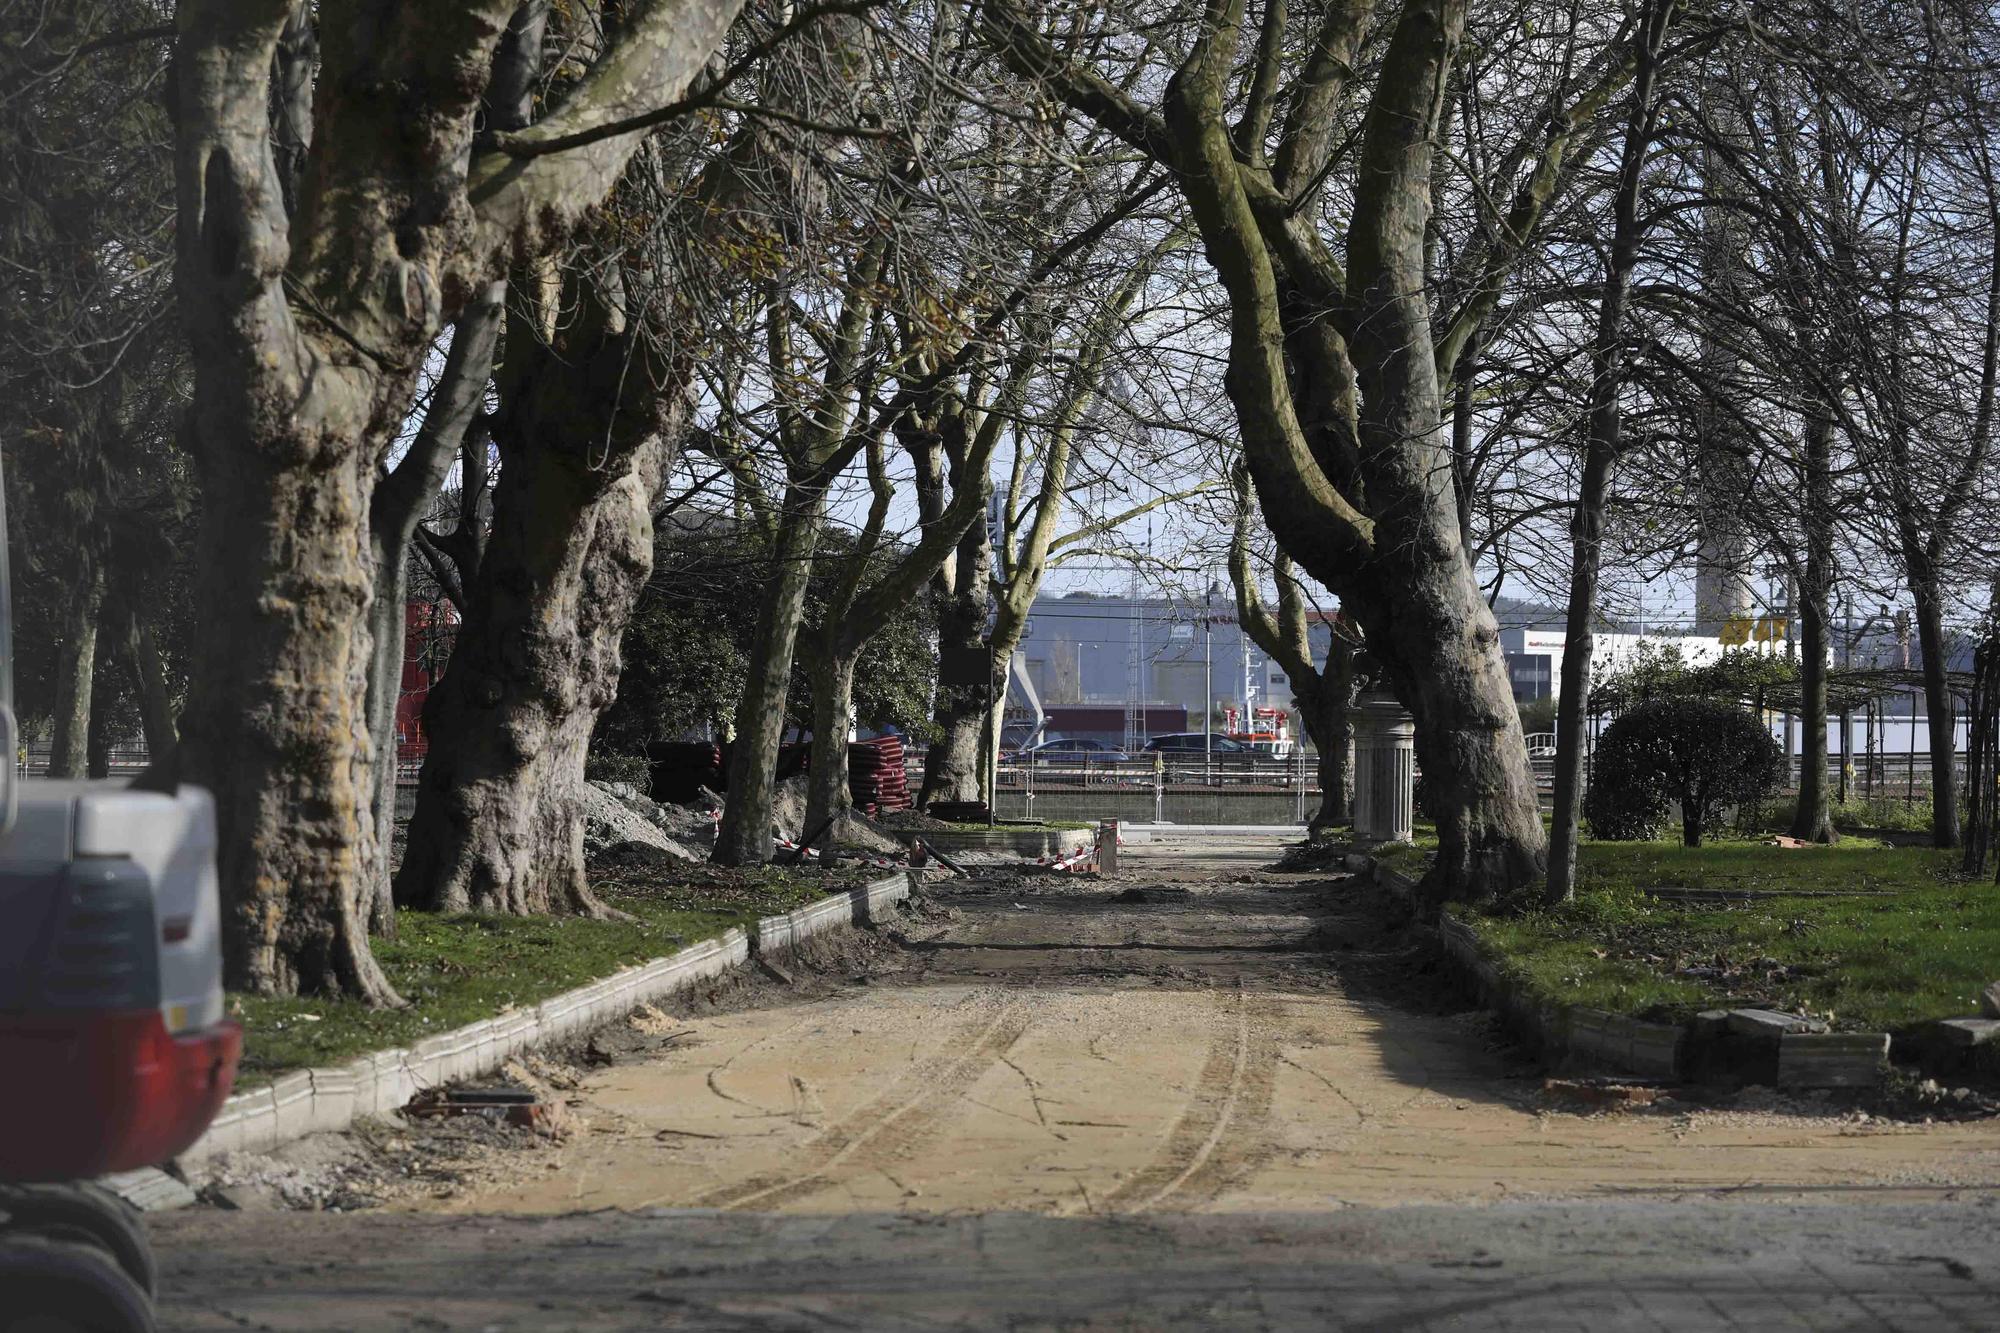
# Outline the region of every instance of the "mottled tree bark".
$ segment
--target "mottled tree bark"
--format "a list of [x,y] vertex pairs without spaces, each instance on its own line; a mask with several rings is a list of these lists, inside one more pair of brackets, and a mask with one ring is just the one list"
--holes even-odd
[[[204,498],[197,593],[205,632],[181,748],[183,775],[215,792],[227,982],[262,994],[309,992],[390,1004],[396,997],[367,948],[366,924],[377,862],[373,739],[366,705],[373,568],[368,526],[376,475],[408,409],[423,356],[444,323],[510,260],[547,253],[612,186],[644,131],[607,132],[584,147],[523,160],[504,151],[473,152],[473,128],[494,51],[518,4],[499,0],[448,7],[376,4],[324,24],[310,142],[290,212],[270,129],[275,58],[297,11],[291,0],[189,0],[177,6],[174,86],[179,232],[175,277],[196,371],[191,435]],[[643,10],[548,120],[514,137],[541,141],[641,113],[677,96],[712,53],[739,6],[731,0],[664,0]]]
[[51,778],[81,778],[87,775],[92,692],[97,660],[99,614],[103,599],[102,574],[94,571],[88,575],[67,608],[67,623],[58,657],[51,746],[48,774]]
[[[406,455],[378,487],[371,506],[370,533],[375,585],[368,618],[372,646],[367,691],[370,730],[381,746],[380,761],[375,765],[372,807],[376,839],[369,922],[371,933],[390,938],[394,933],[393,871],[390,857],[397,801],[396,718],[407,651],[407,611],[410,561],[418,526],[456,456],[476,430],[504,318],[505,282],[490,285],[458,321],[444,367],[422,424]],[[477,573],[475,565],[460,572],[463,579]]]
[[[1227,383],[1267,519],[1288,553],[1343,598],[1397,695],[1417,718],[1417,754],[1438,819],[1439,851],[1424,886],[1432,902],[1502,897],[1540,881],[1545,867],[1545,834],[1493,617],[1478,587],[1461,541],[1424,278],[1424,232],[1429,218],[1430,138],[1443,76],[1464,24],[1462,2],[1408,4],[1393,31],[1366,121],[1360,171],[1366,191],[1349,232],[1346,292],[1353,311],[1345,349],[1357,395],[1351,452],[1369,511],[1358,510],[1335,483],[1347,469],[1324,440],[1309,439],[1294,406],[1283,314],[1278,278],[1257,213],[1223,133],[1224,41],[1189,58],[1167,110],[1185,172],[1203,183],[1188,196],[1209,255],[1232,297]],[[1338,436],[1342,424],[1334,417],[1314,422],[1317,430]],[[1337,336],[1332,328],[1315,328],[1323,342]]]
[[1323,669],[1313,658],[1305,595],[1289,558],[1281,553],[1272,565],[1279,596],[1275,614],[1264,603],[1252,562],[1250,545],[1252,514],[1256,502],[1247,468],[1239,467],[1235,472],[1236,516],[1228,558],[1238,622],[1243,631],[1284,669],[1291,683],[1302,732],[1311,739],[1317,753],[1322,800],[1309,825],[1309,836],[1317,840],[1335,825],[1348,822],[1353,725],[1349,712],[1354,696],[1354,647],[1337,623],[1330,626],[1328,655]]
[[939,734],[926,752],[922,785],[917,803],[921,809],[937,802],[976,802],[984,798],[984,743],[993,688],[993,659],[986,640],[989,616],[988,590],[992,553],[986,526],[982,523],[966,531],[954,556],[955,572],[937,596],[939,666],[933,720]]
[[1305,718],[1317,718],[1316,730],[1310,721],[1304,723],[1316,746],[1318,776],[1322,790],[1322,802],[1309,824],[1309,836],[1316,839],[1327,836],[1334,827],[1352,825],[1354,725],[1351,710],[1355,701],[1355,647],[1336,630],[1329,645],[1327,661],[1312,697],[1300,700]]
[[[375,862],[369,924],[372,934],[393,938],[395,920],[391,857],[398,792],[396,718],[406,657],[409,566],[419,524],[436,496],[454,458],[473,446],[504,318],[505,280],[486,285],[457,320],[444,366],[414,441],[375,491],[370,514],[371,553],[374,563],[374,594],[368,617],[372,642],[367,703],[370,730],[381,750],[374,772]],[[495,51],[484,113],[489,131],[513,132],[530,123],[549,14],[549,0],[527,0],[516,9]],[[468,560],[460,575],[469,578],[477,564]]]
[[941,391],[930,417],[935,424],[919,432],[912,451],[920,476],[926,471],[934,438],[951,464],[952,498],[941,510],[921,501],[922,533],[915,543],[884,562],[880,546],[892,495],[879,447],[870,449],[867,463],[875,499],[849,569],[830,604],[815,646],[813,744],[805,834],[810,838],[819,830],[818,846],[836,844],[850,811],[847,751],[855,670],[867,645],[942,572],[948,559],[972,541],[975,528],[984,537],[983,515],[992,492],[990,466],[1004,423],[1014,416],[1022,389],[1039,356],[1029,352],[1018,358],[998,409],[984,412],[954,391]]
[[771,814],[778,752],[785,727],[791,673],[825,498],[823,486],[795,482],[787,487],[770,553],[771,573],[751,642],[743,695],[738,706],[726,774],[728,792],[712,856],[721,865],[752,865],[769,861],[773,845]]
[[808,800],[800,837],[802,843],[824,850],[838,845],[844,837],[851,808],[849,746],[854,717],[853,692],[858,651],[816,655],[809,671],[813,690],[812,745],[808,779]]
[[[1524,172],[1502,226],[1470,250],[1460,304],[1434,328],[1427,296],[1434,132],[1466,19],[1464,0],[1408,0],[1387,27],[1355,157],[1344,268],[1315,228],[1311,203],[1321,191],[1372,3],[1335,5],[1321,16],[1298,80],[1275,102],[1289,108],[1280,150],[1268,166],[1260,148],[1240,151],[1224,115],[1237,105],[1236,55],[1246,7],[1235,0],[1210,5],[1187,56],[1165,90],[1164,115],[1134,102],[1125,90],[1070,62],[1013,7],[995,0],[980,12],[1004,59],[1142,152],[1173,167],[1208,256],[1230,299],[1226,385],[1269,526],[1298,564],[1342,597],[1396,693],[1418,718],[1418,755],[1439,812],[1440,851],[1425,886],[1431,900],[1515,897],[1543,879],[1547,844],[1494,619],[1477,585],[1460,532],[1449,443],[1442,438],[1442,377],[1497,306],[1505,278],[1528,247],[1595,114],[1630,75],[1614,48],[1566,87],[1542,139],[1519,146]],[[1261,44],[1256,88],[1277,88],[1284,42]]]
[[494,437],[502,460],[487,551],[463,589],[468,603],[445,674],[425,703],[429,742],[396,900],[433,910],[602,915],[605,910],[588,890],[582,851],[584,763],[595,721],[616,696],[622,633],[653,566],[651,502],[666,463],[665,415],[678,393],[661,383],[644,326],[628,326],[586,294],[586,310],[548,346],[537,337],[537,319],[554,313],[516,297]]
[[176,716],[156,635],[144,613],[135,609],[128,614],[126,664],[131,673],[150,761],[157,762],[172,754],[178,741]]

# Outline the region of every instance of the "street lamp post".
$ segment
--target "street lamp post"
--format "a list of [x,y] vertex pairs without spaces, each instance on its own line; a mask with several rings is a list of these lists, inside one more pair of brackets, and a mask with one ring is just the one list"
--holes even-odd
[[1214,585],[1212,581],[1205,595],[1204,610],[1205,675],[1204,724],[1204,786],[1213,786],[1213,719],[1214,703],[1213,680],[1213,611]]

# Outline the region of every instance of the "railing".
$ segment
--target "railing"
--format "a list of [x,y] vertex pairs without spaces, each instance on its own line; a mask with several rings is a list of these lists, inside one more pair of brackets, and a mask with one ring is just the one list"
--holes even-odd
[[[108,774],[112,776],[135,775],[145,769],[151,760],[144,740],[132,740],[112,745],[108,753]],[[49,771],[52,746],[50,741],[35,741],[24,744],[25,762],[18,752],[16,758],[17,771],[23,776],[45,777]]]
[[997,771],[996,807],[1032,818],[1054,804],[1065,809],[1048,811],[1049,817],[1070,817],[1080,813],[1073,808],[1079,799],[1093,795],[1132,818],[1147,806],[1152,820],[1174,817],[1170,807],[1193,805],[1220,809],[1256,808],[1260,814],[1270,815],[1278,802],[1284,806],[1283,818],[1248,819],[1239,822],[1282,822],[1286,816],[1302,824],[1320,805],[1316,759],[1301,748],[1284,758],[1234,752],[1205,756],[1200,752],[1160,752],[1103,759],[1049,760],[1003,759]]

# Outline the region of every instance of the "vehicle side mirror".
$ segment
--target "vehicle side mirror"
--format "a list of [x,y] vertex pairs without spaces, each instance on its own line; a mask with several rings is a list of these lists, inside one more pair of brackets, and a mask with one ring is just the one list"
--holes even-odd
[[16,816],[18,730],[11,707],[0,702],[0,752],[5,755],[0,761],[0,839],[11,833]]

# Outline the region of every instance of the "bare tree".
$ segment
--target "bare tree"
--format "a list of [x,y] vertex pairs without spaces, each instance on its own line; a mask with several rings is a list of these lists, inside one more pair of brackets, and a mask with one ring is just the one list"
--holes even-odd
[[1353,726],[1351,714],[1357,691],[1356,657],[1362,646],[1352,627],[1338,617],[1319,617],[1328,630],[1328,649],[1323,666],[1314,658],[1310,597],[1289,557],[1279,550],[1269,563],[1277,594],[1275,610],[1264,603],[1252,549],[1255,499],[1247,466],[1239,465],[1234,474],[1236,506],[1229,561],[1239,624],[1247,635],[1284,669],[1299,708],[1303,729],[1313,742],[1318,758],[1321,804],[1309,824],[1309,837],[1320,840],[1351,819],[1353,764]]
[[[1193,16],[1176,9],[1148,33],[1147,50],[1163,50],[1169,33],[1182,35],[1156,111],[1090,63],[1096,53],[1123,50],[1096,30],[1057,46],[1012,5],[987,7],[989,31],[1010,62],[1178,173],[1177,182],[1229,299],[1228,386],[1267,523],[1299,565],[1338,594],[1419,723],[1418,749],[1439,819],[1440,850],[1427,884],[1433,900],[1500,897],[1542,881],[1546,843],[1496,629],[1465,552],[1442,413],[1465,345],[1489,319],[1600,110],[1630,78],[1629,34],[1616,24],[1572,25],[1557,38],[1561,75],[1543,89],[1545,114],[1479,189],[1486,200],[1508,200],[1488,241],[1462,254],[1455,305],[1439,318],[1428,301],[1432,200],[1441,114],[1467,16],[1459,0],[1411,0],[1377,16],[1375,3],[1334,4],[1295,42],[1284,6],[1271,5],[1246,43],[1243,5],[1223,1]],[[1344,168],[1345,260],[1337,259],[1315,223],[1328,178]],[[1369,84],[1360,55],[1372,27],[1381,34]]]
[[376,755],[365,706],[373,577],[367,524],[380,466],[411,402],[420,365],[439,332],[508,265],[544,255],[609,191],[646,135],[634,119],[674,101],[718,48],[739,0],[662,0],[633,11],[622,35],[548,117],[492,148],[475,141],[479,109],[516,0],[445,9],[426,4],[320,7],[321,59],[306,142],[294,177],[270,130],[275,87],[303,88],[278,61],[300,9],[287,0],[191,0],[178,6],[174,93],[180,221],[175,275],[196,371],[191,433],[204,493],[200,597],[207,645],[184,727],[181,772],[217,794],[228,982],[244,990],[345,995],[380,1004],[396,999],[366,944],[377,831],[372,812]]

